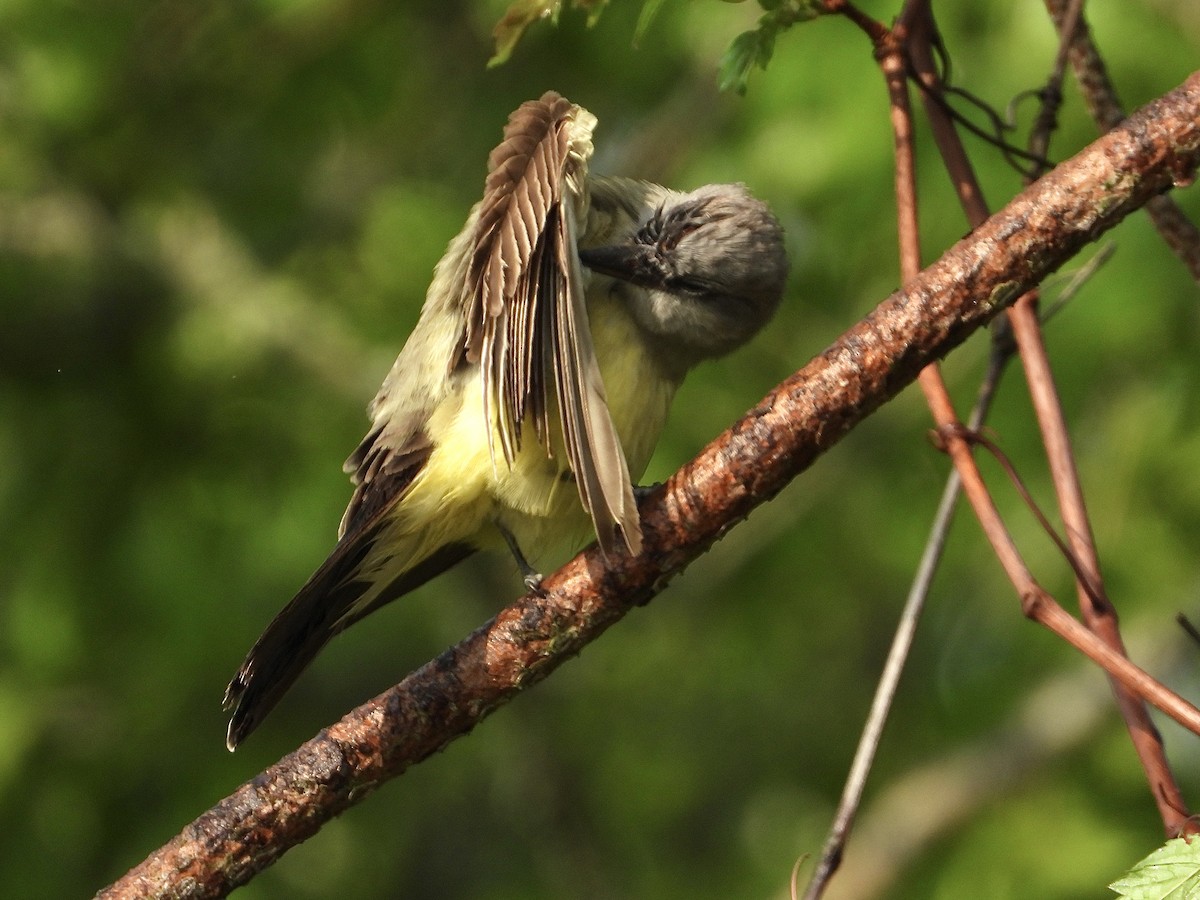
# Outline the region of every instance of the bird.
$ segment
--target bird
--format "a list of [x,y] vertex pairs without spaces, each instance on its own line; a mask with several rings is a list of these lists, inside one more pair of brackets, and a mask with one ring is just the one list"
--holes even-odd
[[524,554],[569,534],[593,533],[605,558],[641,552],[642,536],[632,481],[644,471],[667,417],[673,395],[691,367],[742,346],[768,322],[782,301],[789,268],[782,227],[771,211],[742,184],[711,184],[683,193],[647,181],[588,173],[596,117],[550,90],[511,113],[501,142],[489,155],[483,195],[437,265],[417,323],[368,410],[372,427],[344,465],[354,487],[331,554],[258,638],[227,687],[223,705],[230,715],[225,743],[231,752],[253,731],[328,641],[351,625],[482,549],[509,549],[531,589],[540,579]]

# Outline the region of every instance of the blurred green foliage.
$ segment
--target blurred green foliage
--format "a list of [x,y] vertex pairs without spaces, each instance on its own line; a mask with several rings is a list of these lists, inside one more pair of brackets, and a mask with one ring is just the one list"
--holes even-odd
[[[220,691],[255,636],[329,550],[349,488],[338,466],[366,428],[363,408],[415,319],[432,267],[481,190],[486,156],[511,108],[554,87],[599,115],[595,169],[685,186],[741,179],[772,204],[789,229],[795,276],[783,312],[750,349],[696,372],[683,391],[647,480],[661,478],[896,286],[890,139],[884,88],[861,33],[829,16],[779,35],[768,72],[756,72],[745,97],[715,92],[717,61],[763,12],[753,4],[665,3],[635,50],[638,4],[612,3],[592,29],[578,9],[531,27],[507,64],[490,70],[491,30],[506,5],[279,0],[217,5],[174,1],[85,4],[51,1],[0,6],[0,612],[0,812],[7,823],[0,879],[10,897],[81,897],[116,878],[244,780],[483,621],[521,589],[507,559],[475,560],[335,641],[250,742],[233,757],[224,751]],[[928,416],[912,391],[885,408],[655,600],[534,691],[332,824],[238,894],[247,898],[783,897],[794,858],[818,849],[948,465],[925,440]],[[838,897],[1093,897],[1162,839],[1152,801],[1097,673],[1025,620],[968,514],[960,516],[878,765]],[[1196,648],[1181,652],[1172,614],[1200,610],[1200,361],[1197,291],[1141,216],[1117,230],[1118,253],[1048,333],[1110,584],[1141,662],[1196,699]],[[958,81],[997,106],[1044,80],[1056,46],[1041,6],[996,1],[938,5]],[[1199,58],[1200,18],[1187,0],[1156,0],[1088,9],[1115,79],[1131,107],[1176,86]],[[1020,377],[1015,371],[1003,387],[992,428],[1040,498],[1052,502]],[[930,260],[967,229],[922,132],[922,217]],[[992,466],[987,466],[1001,504],[1043,583],[1070,603],[1071,575]],[[1054,152],[1064,157],[1094,136],[1071,83]],[[1168,747],[1188,796],[1200,798],[1197,740],[1168,727]],[[1020,188],[990,147],[970,144],[994,205]],[[979,337],[947,362],[965,410],[987,348]],[[897,8],[874,0],[866,10],[886,21]]]

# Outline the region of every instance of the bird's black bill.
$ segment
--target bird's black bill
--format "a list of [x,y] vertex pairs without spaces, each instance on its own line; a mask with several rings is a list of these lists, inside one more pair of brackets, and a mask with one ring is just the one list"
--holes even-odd
[[641,287],[657,288],[663,285],[663,275],[660,263],[654,248],[645,244],[632,243],[603,246],[578,251],[582,263],[594,272],[622,280]]

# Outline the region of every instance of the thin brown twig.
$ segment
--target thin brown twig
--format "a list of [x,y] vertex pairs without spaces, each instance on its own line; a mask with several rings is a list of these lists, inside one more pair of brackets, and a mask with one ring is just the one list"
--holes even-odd
[[889,30],[885,25],[869,16],[860,10],[849,0],[824,0],[823,4],[827,14],[843,16],[856,25],[877,46],[887,37]]
[[906,49],[916,79],[922,89],[921,95],[928,123],[942,159],[970,225],[975,228],[988,217],[988,208],[972,164],[950,117],[946,114],[944,105],[938,101],[941,90],[941,79],[933,51],[936,41],[936,28],[927,7],[922,9],[922,14],[909,19],[910,39]]
[[[1051,165],[1045,157],[1012,144],[1003,137],[1005,132],[1013,130],[1012,113],[1002,116],[986,102],[972,92],[952,83],[951,72],[951,60],[933,24],[930,6],[926,3],[921,6],[909,5],[899,18],[911,28],[923,32],[922,42],[909,42],[908,51],[918,47],[924,59],[920,69],[910,64],[909,75],[921,89],[923,102],[936,104],[950,123],[956,124],[998,149],[1012,167],[1023,174],[1030,171],[1022,166],[1022,162],[1031,164],[1035,168],[1044,169]],[[958,110],[947,98],[952,96],[960,98],[979,111],[989,120],[992,131],[987,131]]]
[[[1014,129],[1012,125],[983,100],[964,88],[944,82],[939,92],[930,94],[930,101],[942,107],[944,113],[949,119],[975,136],[999,150],[1011,167],[1022,174],[1026,174],[1033,169],[1049,167],[1050,162],[1033,151],[1018,147],[1003,138],[1004,132]],[[987,130],[974,122],[946,98],[951,96],[961,98],[968,104],[981,112],[990,121],[992,130]]]
[[[1068,44],[1068,56],[1089,112],[1101,132],[1109,131],[1125,120],[1125,112],[1107,72],[1107,68],[1094,43],[1085,17],[1080,13],[1072,33],[1068,30],[1069,4],[1074,0],[1045,0],[1045,5],[1060,34],[1072,34]],[[1147,203],[1146,211],[1163,240],[1187,268],[1193,279],[1200,283],[1200,231],[1171,197],[1161,196]]]
[[[998,463],[1024,503],[1046,535],[1050,538],[1074,573],[1077,580],[1093,601],[1097,603],[1107,603],[1102,594],[1102,588],[1090,581],[1089,573],[1085,572],[1069,547],[1067,542],[1056,530],[1029,490],[1014,464],[996,443],[977,430],[963,429],[958,435],[970,443],[984,447]],[[937,441],[943,440],[942,434],[937,434]]]
[[1176,616],[1177,623],[1189,638],[1198,645],[1200,645],[1200,632],[1192,622],[1182,613],[1178,613]]
[[[1064,415],[1045,346],[1036,297],[1022,298],[1007,313],[1026,370],[1027,382],[1043,438],[1070,549],[1068,557],[1076,574],[1077,596],[1085,625],[1120,654],[1127,655],[1115,608],[1105,593],[1094,539]],[[1119,682],[1113,681],[1114,694],[1168,835],[1193,829],[1183,796],[1169,764],[1162,739],[1143,702]],[[1083,0],[1069,0],[1057,25],[1060,33],[1059,46],[1038,126],[1046,130],[1032,139],[1044,153],[1048,147],[1070,48],[1082,21]]]
[[[865,732],[871,734],[871,740],[862,739],[852,772],[868,747],[872,754],[879,740],[874,732],[882,730],[886,709],[883,698],[894,696],[901,670],[915,632],[915,623],[920,614],[945,542],[961,488],[958,470],[951,469],[908,597],[880,681]],[[994,339],[985,375],[981,382],[976,401],[968,420],[968,433],[977,438],[986,419],[1004,371],[1016,352],[1015,343]],[[1070,302],[1083,285],[1112,254],[1113,245],[1109,244],[1078,271],[1045,315],[1045,321]],[[1044,527],[1063,551],[1068,563],[1074,564],[1070,554],[1035,504],[1014,470],[1014,479],[1026,500],[1042,521]],[[865,771],[860,779],[848,778],[848,792],[850,783],[865,782]],[[988,441],[991,452],[1003,459],[1003,454]],[[883,706],[878,724],[874,722],[877,706]],[[846,841],[844,832],[841,836],[837,854]],[[861,798],[862,786],[858,784],[855,801]],[[835,820],[835,830],[842,831],[841,824]],[[870,760],[865,758],[863,765],[869,767]],[[848,831],[849,821],[843,828]]]
[[[1068,0],[1068,6],[1065,11],[1058,49],[1049,77],[1039,93],[1041,106],[1029,139],[1029,150],[1043,161],[1047,159],[1051,135],[1057,128],[1057,114],[1062,102],[1062,86],[1064,81],[1070,43],[1069,35],[1074,34],[1082,11],[1083,0]],[[1037,178],[1050,164],[1045,162],[1031,175]]]
[[1023,614],[1054,632],[1103,668],[1113,679],[1144,700],[1154,705],[1195,733],[1200,734],[1200,712],[1158,682],[1069,614],[1037,583],[1021,558],[978,471],[961,427],[953,418],[953,409],[946,406],[938,395],[930,391],[927,395],[945,449],[951,456],[962,477],[964,490],[998,558],[1020,595]]
[[1042,308],[1041,315],[1043,326],[1060,313],[1071,301],[1075,295],[1116,252],[1116,243],[1110,242],[1102,246],[1095,255],[1075,271],[1070,280],[1050,305]]
[[[1117,613],[1105,592],[1092,530],[1062,408],[1054,383],[1035,304],[1021,300],[1010,309],[1009,318],[1026,372],[1028,386],[1044,443],[1070,550],[1076,564],[1078,601],[1086,625],[1116,652],[1125,655],[1126,651],[1120,632]],[[1182,793],[1172,773],[1159,732],[1154,725],[1145,706],[1126,686],[1114,680],[1113,689],[1167,833],[1174,836],[1187,826],[1189,815]]]
[[[1103,593],[1094,546],[1062,412],[1041,334],[1037,310],[1038,296],[1036,290],[1017,300],[1006,317],[1021,354],[1039,423],[1077,569],[1087,573],[1089,582]],[[1116,698],[1168,833],[1174,833],[1188,817],[1180,792],[1171,774],[1160,739],[1143,704],[1118,683],[1114,682]],[[983,220],[988,212],[961,142],[951,123],[940,122],[942,108],[927,101],[926,105],[938,145],[961,193],[962,202],[973,225]],[[937,74],[926,42],[916,39],[935,32],[931,19],[914,24],[914,40],[911,44],[914,66],[926,87],[926,98],[937,93]],[[1100,615],[1100,605],[1083,602],[1087,595],[1083,581],[1078,582],[1085,620],[1112,648],[1125,653],[1110,603],[1107,615]],[[1045,148],[1050,138],[1048,133],[1038,139]],[[1067,51],[1060,48],[1059,59],[1067,57]],[[1064,38],[1062,48],[1070,42]]]

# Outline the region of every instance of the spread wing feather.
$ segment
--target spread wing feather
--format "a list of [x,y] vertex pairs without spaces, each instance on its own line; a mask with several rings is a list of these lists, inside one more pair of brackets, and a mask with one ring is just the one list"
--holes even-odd
[[466,332],[464,342],[467,360],[479,363],[483,375],[485,415],[496,422],[500,449],[506,463],[511,465],[520,446],[521,422],[529,412],[540,440],[545,437],[548,419],[544,393],[530,391],[536,365],[546,358],[538,332],[529,327],[540,316],[535,276],[539,256],[544,252],[544,227],[551,210],[561,201],[561,183],[570,145],[569,125],[577,108],[557,94],[549,93],[538,101],[524,104],[511,116],[502,142],[492,152],[477,224],[474,249],[464,293]]
[[463,295],[465,329],[462,355],[481,367],[485,415],[496,424],[489,450],[510,466],[521,446],[522,422],[530,420],[539,443],[551,453],[549,380],[554,382],[560,429],[583,504],[591,515],[599,543],[606,554],[616,549],[618,534],[631,553],[641,549],[640,527],[624,454],[609,412],[587,320],[584,278],[578,256],[579,222],[587,212],[586,164],[594,118],[551,91],[539,100],[524,104],[511,116],[502,142],[489,156],[489,171],[477,221],[475,242]]
[[631,553],[641,552],[640,522],[623,449],[610,417],[602,379],[588,327],[581,266],[574,241],[576,229],[572,207],[565,204],[562,216],[555,216],[553,234],[555,246],[553,339],[556,389],[569,461],[576,476],[582,502],[592,517],[599,544],[606,554],[615,548],[618,533]]

